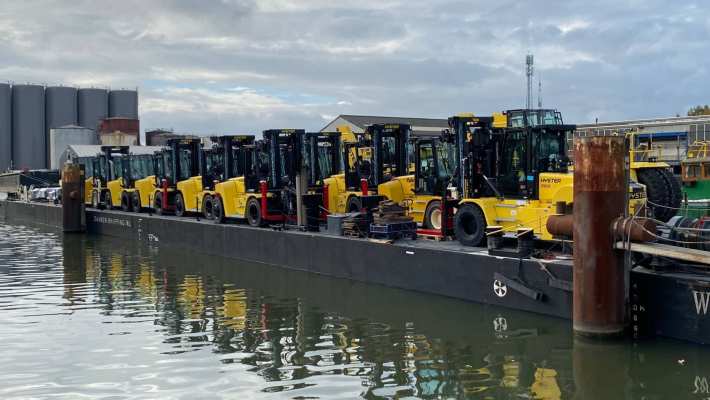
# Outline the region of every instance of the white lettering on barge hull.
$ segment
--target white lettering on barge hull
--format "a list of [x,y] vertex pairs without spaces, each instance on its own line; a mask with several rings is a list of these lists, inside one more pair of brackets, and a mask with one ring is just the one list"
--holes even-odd
[[104,216],[96,216],[96,214],[93,218],[93,222],[102,224],[122,226],[131,228],[131,221],[129,220],[116,218],[112,218]]
[[710,292],[701,292],[693,290],[693,297],[695,304],[697,315],[707,315],[709,303],[710,303]]

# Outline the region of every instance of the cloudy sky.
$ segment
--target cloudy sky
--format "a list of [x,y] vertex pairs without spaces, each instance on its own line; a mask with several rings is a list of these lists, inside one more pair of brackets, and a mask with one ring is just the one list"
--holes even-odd
[[319,129],[339,114],[371,114],[400,116],[445,117],[468,110],[480,114],[523,106],[525,93],[524,58],[528,51],[535,54],[536,72],[543,84],[543,105],[560,109],[568,122],[575,123],[684,114],[691,105],[710,103],[710,2],[625,1],[615,0],[584,1],[362,0],[133,0],[111,1],[87,0],[3,0],[0,10],[0,79],[9,81],[139,88],[142,128],[172,128],[177,131],[210,134],[260,131],[267,128],[288,127]]

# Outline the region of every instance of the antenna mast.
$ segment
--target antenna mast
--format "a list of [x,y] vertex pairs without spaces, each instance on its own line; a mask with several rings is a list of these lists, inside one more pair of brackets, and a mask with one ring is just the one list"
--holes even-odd
[[532,91],[533,81],[533,55],[529,53],[526,57],[526,66],[527,86],[526,109],[531,109],[533,105],[532,103],[533,99]]

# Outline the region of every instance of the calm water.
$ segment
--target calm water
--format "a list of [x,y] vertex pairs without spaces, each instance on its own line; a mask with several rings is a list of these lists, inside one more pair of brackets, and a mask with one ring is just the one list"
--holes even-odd
[[237,398],[241,399],[276,398],[301,399],[334,398],[612,399],[709,398],[710,352],[706,348],[667,341],[604,344],[580,342],[569,336],[569,322],[395,290],[358,284],[194,254],[168,248],[143,247],[106,238],[64,237],[32,228],[0,225],[0,398],[113,398]]

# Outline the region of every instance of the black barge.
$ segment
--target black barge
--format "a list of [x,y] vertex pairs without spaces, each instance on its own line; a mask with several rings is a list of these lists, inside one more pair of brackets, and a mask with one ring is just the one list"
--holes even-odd
[[[254,228],[240,224],[219,225],[204,220],[90,209],[85,212],[88,233],[147,243],[168,250],[175,248],[338,278],[438,295],[566,319],[572,319],[572,261],[567,259],[540,260],[488,255],[487,249],[462,247],[458,243],[421,240],[388,243],[306,232]],[[710,308],[710,273],[679,266],[675,268],[653,269],[635,266],[630,275],[630,329],[633,337],[638,338],[660,335],[700,343],[710,343],[710,326],[707,315]],[[53,229],[62,229],[62,207],[49,204],[0,200],[0,221],[10,224],[39,225]]]

